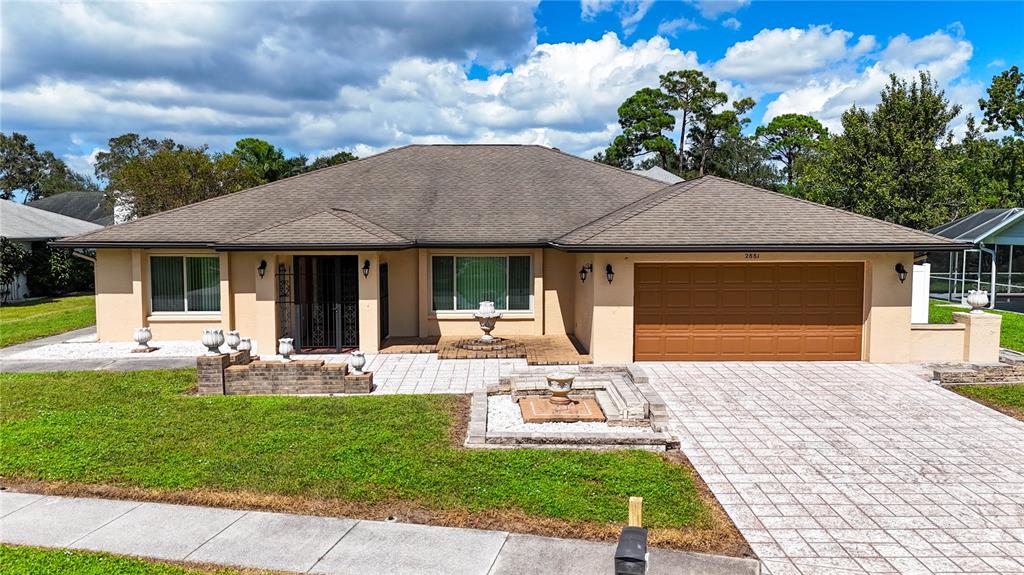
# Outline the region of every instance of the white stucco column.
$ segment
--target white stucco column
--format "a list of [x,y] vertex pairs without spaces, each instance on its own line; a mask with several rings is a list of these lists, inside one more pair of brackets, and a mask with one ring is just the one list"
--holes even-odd
[[[359,310],[359,349],[367,353],[375,353],[379,351],[380,338],[379,293],[379,254],[375,252],[362,252],[358,254]],[[365,261],[369,261],[369,275],[364,277],[363,268]]]

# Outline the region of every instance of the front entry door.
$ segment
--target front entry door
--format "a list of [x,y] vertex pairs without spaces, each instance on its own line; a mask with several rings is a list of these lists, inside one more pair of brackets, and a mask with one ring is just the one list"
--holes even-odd
[[358,258],[354,256],[295,256],[293,268],[295,289],[294,308],[296,330],[294,346],[299,353],[332,353],[358,348]]

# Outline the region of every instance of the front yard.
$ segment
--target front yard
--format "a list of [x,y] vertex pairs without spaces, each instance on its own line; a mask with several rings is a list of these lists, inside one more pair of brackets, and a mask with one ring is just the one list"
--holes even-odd
[[1016,385],[968,385],[951,387],[953,391],[1015,418],[1024,421],[1024,384]]
[[0,545],[0,563],[3,567],[2,572],[9,575],[67,574],[82,575],[230,575],[257,575],[263,572],[250,570],[241,571],[232,569],[188,567],[162,562],[150,561],[101,553]]
[[466,396],[422,395],[363,397],[199,397],[185,394],[195,383],[195,370],[0,374],[0,435],[4,436],[0,473],[7,485],[20,484],[67,494],[89,494],[371,518],[395,515],[407,520],[471,527],[490,527],[571,537],[613,538],[626,519],[629,495],[645,497],[645,525],[655,528],[651,540],[670,547],[734,553],[743,541],[690,468],[661,455],[642,451],[594,452],[541,450],[468,450],[461,447],[464,414],[469,405]]
[[[1000,342],[1002,347],[1024,352],[1024,314],[995,310],[985,310],[989,313],[999,314],[1003,317],[1002,321]],[[929,301],[929,323],[944,324],[953,323],[952,313],[956,311],[968,311],[962,306],[956,306],[947,301],[933,299]]]
[[95,324],[95,295],[90,295],[51,298],[16,304],[6,304],[0,307],[0,348],[35,339],[86,327]]

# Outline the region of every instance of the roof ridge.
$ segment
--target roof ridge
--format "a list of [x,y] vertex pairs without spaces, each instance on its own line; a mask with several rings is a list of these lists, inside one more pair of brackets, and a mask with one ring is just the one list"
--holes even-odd
[[582,161],[636,177],[655,182],[660,184],[664,184],[664,182],[643,174],[601,162],[592,159],[588,159],[565,152],[558,148],[551,147],[538,144],[520,144],[521,146],[536,147],[547,151],[551,151],[576,160]]
[[782,193],[770,190],[749,184],[709,174],[707,174],[699,179],[712,178],[728,182],[757,191],[808,205],[826,209],[855,217],[875,223],[880,223],[900,230],[907,231],[952,243],[956,243],[951,239],[924,231],[905,226],[884,220],[864,215],[856,212],[845,210]]
[[[378,239],[390,241],[375,230],[370,230],[363,222],[367,223],[394,236],[395,237],[407,242],[411,240],[352,211],[341,208],[330,208],[327,210],[333,216],[359,228]],[[345,214],[352,217],[341,216]]]
[[316,211],[305,213],[302,215],[291,219],[275,221],[275,222],[258,229],[246,231],[245,233],[225,241],[215,242],[216,243],[229,243],[279,227],[297,222],[326,212],[330,212],[332,208],[324,208]]
[[[560,236],[558,240],[562,239],[584,228],[594,225],[607,218],[611,218],[620,212],[626,211],[630,208],[637,208],[640,204],[653,199],[660,194],[664,194],[664,197],[641,210],[635,211],[628,216],[615,220],[609,219],[606,225],[597,229],[594,233],[577,241],[585,241],[592,238],[615,225],[622,223],[657,205],[677,196],[684,191],[691,189],[701,182],[702,177],[673,184],[669,184],[647,195],[579,226]],[[680,187],[675,193],[665,193],[670,189]]]
[[92,234],[123,226],[127,226],[159,216],[230,197],[253,192],[284,181],[297,179],[322,173],[327,170],[333,170],[389,154],[412,146],[407,145],[389,149],[370,156],[299,174],[230,193],[217,196],[196,202],[140,217],[130,221],[104,227],[103,229],[76,236],[76,240],[83,239]]

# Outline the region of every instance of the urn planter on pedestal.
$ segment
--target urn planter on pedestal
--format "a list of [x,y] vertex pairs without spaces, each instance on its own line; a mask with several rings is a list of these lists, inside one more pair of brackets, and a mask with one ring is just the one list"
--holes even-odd
[[357,350],[351,353],[348,363],[355,375],[361,375],[365,372],[362,371],[366,364],[366,360],[364,352]]
[[209,349],[207,355],[219,355],[219,349],[224,343],[225,339],[223,330],[218,328],[204,328],[201,343]]
[[231,351],[238,351],[238,347],[241,340],[239,332],[236,330],[232,330],[227,333],[225,340],[227,344]]
[[970,313],[977,314],[985,313],[983,310],[990,302],[987,291],[983,290],[970,290],[966,298],[966,303],[971,306],[972,309]]
[[483,336],[479,339],[483,342],[492,342],[494,338],[491,333],[495,326],[497,320],[501,318],[502,314],[496,311],[494,302],[488,301],[481,301],[478,310],[474,313],[474,317],[478,320],[480,328],[483,332]]
[[139,327],[134,330],[133,335],[133,339],[137,345],[132,351],[135,352],[149,352],[151,349],[148,343],[152,338],[151,328],[147,327]]
[[241,337],[237,347],[239,351],[251,351],[252,347],[251,338],[249,337]]
[[293,361],[290,356],[294,351],[293,342],[293,338],[280,338],[278,341],[278,352],[282,357],[281,361],[285,363]]

